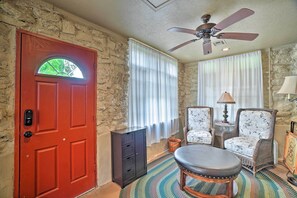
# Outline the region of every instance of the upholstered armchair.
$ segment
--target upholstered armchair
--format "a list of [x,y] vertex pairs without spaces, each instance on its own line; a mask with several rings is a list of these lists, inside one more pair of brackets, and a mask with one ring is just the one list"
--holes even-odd
[[208,144],[213,145],[214,143],[214,138],[213,117],[213,108],[205,106],[194,106],[190,107],[187,107],[186,110],[185,115],[185,119],[184,136],[186,144],[195,144],[193,143]]
[[250,171],[255,175],[258,171],[269,166],[274,166],[273,143],[275,126],[275,122],[277,110],[266,109],[252,108],[248,108],[246,109],[239,109],[237,112],[235,127],[232,132],[223,132],[222,136],[222,140],[224,143],[224,147],[229,151],[234,153],[241,159],[243,168],[244,168]]

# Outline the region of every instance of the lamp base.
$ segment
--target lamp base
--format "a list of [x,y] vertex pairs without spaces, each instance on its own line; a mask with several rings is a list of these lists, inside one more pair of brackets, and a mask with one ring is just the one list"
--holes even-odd
[[228,122],[227,120],[228,116],[227,104],[224,105],[224,109],[223,114],[224,112],[223,116],[224,120],[221,122],[225,123],[229,123]]
[[287,177],[287,181],[292,184],[292,185],[297,186],[297,180],[293,177]]

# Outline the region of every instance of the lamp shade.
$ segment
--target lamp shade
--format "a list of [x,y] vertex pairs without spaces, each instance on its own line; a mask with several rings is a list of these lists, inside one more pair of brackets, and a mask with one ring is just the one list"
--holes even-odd
[[297,76],[286,76],[283,84],[281,88],[278,92],[278,94],[297,94]]
[[224,92],[221,96],[217,102],[218,103],[233,104],[235,103],[234,99],[232,97],[228,92]]

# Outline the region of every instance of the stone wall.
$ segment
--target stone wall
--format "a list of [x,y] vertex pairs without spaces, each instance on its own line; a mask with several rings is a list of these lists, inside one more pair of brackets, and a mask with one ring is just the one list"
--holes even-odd
[[278,143],[278,154],[279,158],[283,157],[284,148],[286,131],[289,130],[289,125],[291,121],[297,121],[297,109],[296,107],[297,103],[293,102],[289,102],[286,95],[276,94],[281,87],[284,81],[285,76],[297,75],[297,42],[292,44],[272,48],[265,50],[269,53],[270,83],[270,93],[269,97],[270,99],[269,104],[270,108],[276,109],[278,110],[276,127],[275,132],[275,138]]
[[98,55],[97,60],[97,175],[98,180],[97,183],[100,186],[105,183],[111,181],[111,169],[110,130],[126,127],[127,113],[127,96],[128,80],[129,76],[127,63],[128,47],[127,39],[113,33],[101,27],[97,26],[77,17],[56,8],[52,5],[38,0],[1,0],[0,5],[0,115],[0,197],[12,197],[13,192],[14,170],[14,108],[15,80],[15,61],[16,53],[15,49],[16,41],[15,37],[16,29],[21,29],[78,45],[96,50]]
[[266,108],[270,108],[271,101],[270,92],[271,88],[270,83],[270,53],[269,49],[263,49],[265,50],[261,50],[262,64],[262,69],[263,87],[263,95],[264,107]]
[[0,23],[0,179],[0,197],[13,197],[7,195],[12,195],[13,178],[14,164],[14,104],[15,72],[14,73],[15,67],[15,29],[8,25]]
[[[180,132],[184,126],[185,122],[185,111],[186,107],[190,106],[197,105],[198,83],[198,64],[199,63],[195,62],[193,63],[183,64],[179,64],[179,92],[178,90],[179,96],[179,108],[180,128]],[[183,138],[183,136],[180,137]]]
[[286,95],[276,94],[281,87],[283,83],[286,76],[297,75],[297,43],[293,44],[282,46],[275,48],[270,49],[270,64],[271,72],[270,70],[271,96],[272,100],[271,103],[271,107],[279,110],[278,115],[277,124],[282,125],[289,125],[291,120],[297,120],[297,114],[296,103],[289,102],[286,98]]
[[185,107],[195,105],[197,105],[198,83],[198,63],[196,62],[192,63],[185,64],[184,81],[183,80],[184,88],[184,105]]
[[180,130],[181,132],[184,125],[185,103],[185,97],[186,89],[184,85],[185,71],[185,66],[186,65],[179,63],[178,72],[178,100],[179,116],[180,120],[179,121]]

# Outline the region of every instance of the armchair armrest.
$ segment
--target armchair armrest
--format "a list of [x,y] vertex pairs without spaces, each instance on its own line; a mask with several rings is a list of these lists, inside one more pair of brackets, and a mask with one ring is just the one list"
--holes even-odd
[[254,160],[256,161],[260,160],[262,161],[266,161],[271,159],[273,162],[273,139],[269,138],[270,139],[260,139],[257,143],[253,157]]
[[183,129],[184,135],[185,144],[187,145],[188,144],[187,137],[188,128],[186,125]]
[[226,131],[222,132],[221,139],[222,147],[225,148],[224,145],[224,141],[231,138],[236,137],[238,137],[239,136],[238,131],[237,125],[231,132]]
[[215,136],[215,128],[211,128],[210,131],[212,138],[211,137],[212,141],[211,139],[211,145],[214,146]]

